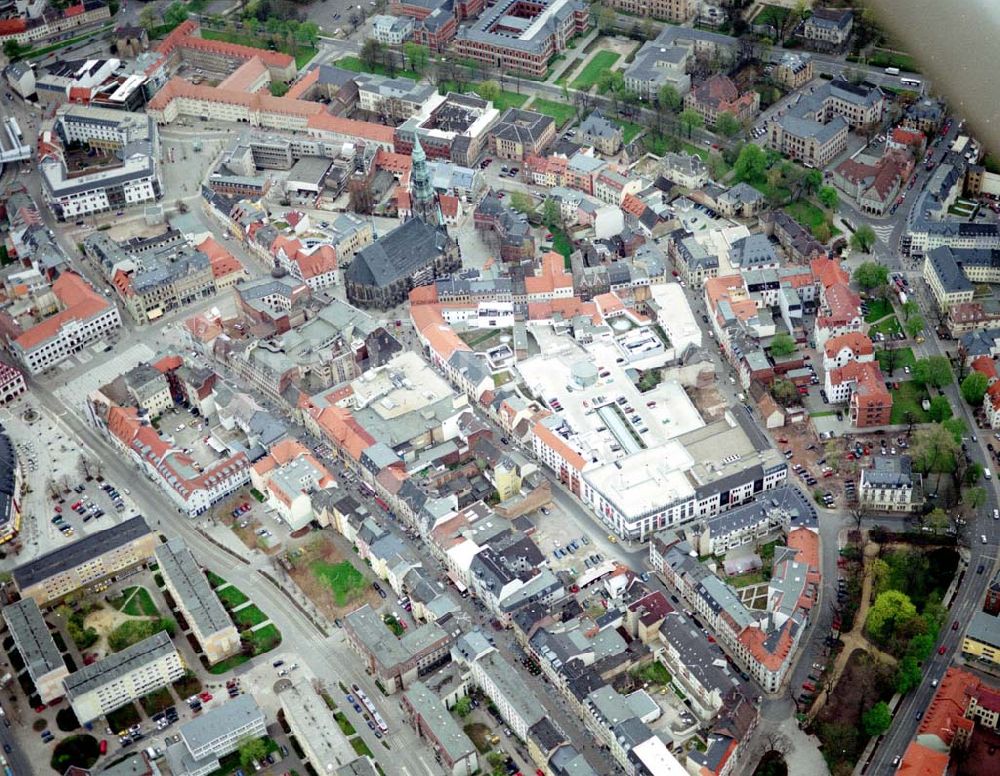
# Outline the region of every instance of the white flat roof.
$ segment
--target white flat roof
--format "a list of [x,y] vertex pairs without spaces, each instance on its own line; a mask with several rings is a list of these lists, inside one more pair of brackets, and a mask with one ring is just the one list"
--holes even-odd
[[694,460],[680,442],[672,440],[661,446],[641,451],[622,461],[613,462],[588,471],[585,476],[589,483],[615,505],[626,518],[635,518],[659,510],[665,505],[692,498],[696,490],[685,472],[694,465]]

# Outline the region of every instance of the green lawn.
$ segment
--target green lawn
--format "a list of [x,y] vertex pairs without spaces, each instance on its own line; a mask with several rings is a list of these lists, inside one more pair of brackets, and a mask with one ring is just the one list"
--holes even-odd
[[[529,94],[521,94],[509,91],[501,91],[497,99],[493,101],[494,107],[498,110],[503,111],[509,108],[521,108],[529,98]],[[438,87],[439,93],[455,92],[459,93],[472,92],[477,92],[478,83],[462,84],[452,81],[438,81]]]
[[[348,55],[334,62],[335,66],[354,72],[368,72],[381,75],[388,75],[388,73],[383,65],[377,63],[369,69],[357,56],[352,55]],[[416,80],[420,80],[422,76],[418,73],[411,71],[397,69],[394,72],[395,76],[400,76]]]
[[232,613],[232,617],[238,628],[242,629],[251,627],[264,622],[269,618],[255,605],[251,605]]
[[211,666],[208,670],[212,675],[219,675],[227,672],[248,661],[250,656],[242,653],[238,653],[219,662]]
[[588,90],[594,86],[605,71],[609,71],[620,59],[620,55],[612,51],[602,50],[595,54],[571,84],[572,88],[583,90]]
[[[800,200],[783,207],[784,211],[802,225],[809,229],[813,230],[821,225],[829,222],[829,217],[826,211],[811,201],[805,200]],[[834,227],[831,222],[830,227],[832,236],[839,234],[839,230]]]
[[172,619],[164,618],[158,618],[149,620],[134,620],[121,623],[108,634],[107,641],[110,651],[119,652],[163,630],[172,636],[176,630],[176,624]]
[[349,740],[356,753],[360,756],[374,757],[373,753],[363,739],[358,737]]
[[930,421],[930,415],[921,408],[921,401],[928,396],[926,390],[912,381],[904,381],[899,383],[900,388],[891,390],[893,401],[890,420],[890,424],[907,424],[907,413],[912,413],[914,422],[925,423]]
[[865,323],[874,323],[893,313],[893,306],[888,300],[880,298],[868,300],[868,311],[865,316]]
[[[911,347],[899,348],[895,350],[895,358],[894,365],[896,372],[902,372],[904,368],[908,366],[912,369],[915,364],[915,357]],[[880,350],[875,353],[881,369],[888,378],[889,377],[888,368],[889,360],[886,351]]]
[[868,65],[875,67],[897,67],[902,71],[920,74],[921,71],[919,66],[914,58],[907,54],[890,52],[882,49],[876,49],[874,53],[868,59]]
[[775,187],[764,181],[749,183],[769,199],[773,198],[778,202],[782,202],[788,200],[791,194],[790,189],[784,186],[779,185]]
[[558,127],[561,127],[573,119],[576,114],[575,108],[572,104],[553,101],[541,98],[536,98],[531,104],[529,109],[550,116],[555,119]]
[[254,631],[250,631],[243,634],[243,638],[253,646],[254,651],[254,655],[259,655],[267,652],[275,648],[281,643],[282,637],[280,632],[274,624],[269,624]]
[[359,595],[361,591],[365,589],[367,585],[363,575],[347,560],[334,564],[321,561],[314,561],[310,566],[310,570],[315,577],[327,585],[331,590],[337,606],[344,606]]
[[220,591],[216,591],[218,596],[222,602],[227,608],[231,609],[244,603],[250,599],[240,590],[234,586],[230,586]]
[[623,129],[623,143],[627,145],[646,128],[633,122],[622,120],[616,120],[615,123]]
[[227,581],[210,570],[205,572],[210,585],[214,588],[216,588],[220,586]]
[[108,713],[106,719],[108,726],[115,732],[123,731],[135,724],[141,722],[142,718],[134,703],[131,702],[126,705]]
[[298,68],[303,68],[317,52],[317,48],[304,44],[296,44],[294,52],[285,40],[278,38],[269,38],[266,32],[258,36],[238,33],[221,30],[215,30],[202,28],[202,37],[211,40],[217,40],[257,48],[266,48],[269,42],[274,42],[276,50],[293,56]]
[[874,334],[884,333],[887,337],[902,331],[898,318],[894,315],[890,315],[870,327],[868,336],[874,338]]
[[349,737],[356,734],[356,730],[343,712],[337,711],[334,716],[340,728],[344,735]]
[[779,29],[781,24],[790,12],[788,8],[771,5],[765,5],[760,13],[754,18],[754,23],[760,25],[769,24]]
[[658,661],[654,661],[630,672],[633,676],[645,682],[649,682],[650,684],[663,685],[669,684],[671,680],[671,676],[668,670]]
[[142,587],[134,586],[124,589],[121,596],[110,602],[114,608],[130,616],[157,616],[159,612],[148,591]]

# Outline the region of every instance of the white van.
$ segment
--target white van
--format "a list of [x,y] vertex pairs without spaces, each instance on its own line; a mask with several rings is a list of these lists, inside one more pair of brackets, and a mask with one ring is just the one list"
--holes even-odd
[[984,476],[986,480],[990,480],[992,475],[991,470],[987,467],[988,468],[984,468]]

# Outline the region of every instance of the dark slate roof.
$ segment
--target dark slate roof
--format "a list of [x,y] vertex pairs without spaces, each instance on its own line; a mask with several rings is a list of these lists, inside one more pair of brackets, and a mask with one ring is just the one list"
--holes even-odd
[[385,287],[411,275],[431,262],[445,250],[448,239],[446,231],[434,227],[417,218],[411,218],[357,254],[345,273],[346,281],[368,286]]

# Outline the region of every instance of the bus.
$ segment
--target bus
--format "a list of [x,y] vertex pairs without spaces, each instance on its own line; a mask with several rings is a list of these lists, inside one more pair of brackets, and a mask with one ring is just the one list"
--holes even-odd
[[920,80],[904,77],[900,79],[900,83],[904,86],[916,88],[921,88],[921,82]]
[[897,67],[886,67],[884,71],[887,75],[899,76],[901,70]]

